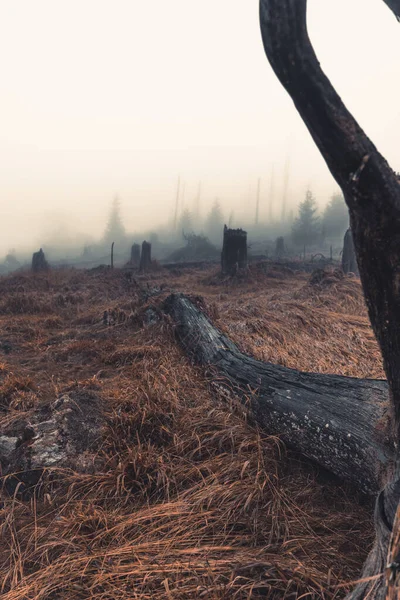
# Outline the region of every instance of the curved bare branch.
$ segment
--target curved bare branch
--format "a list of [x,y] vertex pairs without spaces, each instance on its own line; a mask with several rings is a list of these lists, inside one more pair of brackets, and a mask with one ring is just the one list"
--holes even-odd
[[385,4],[390,8],[395,15],[398,21],[400,21],[400,0],[384,0]]
[[[268,58],[277,76],[289,94],[334,177],[343,191],[350,213],[350,219],[361,279],[372,325],[381,349],[390,392],[393,417],[391,434],[398,451],[396,474],[378,498],[376,510],[376,543],[364,568],[364,576],[383,574],[372,583],[367,582],[358,586],[351,596],[352,600],[364,598],[383,599],[385,595],[383,568],[386,563],[390,535],[400,496],[400,240],[400,186],[397,176],[347,109],[320,66],[308,36],[306,20],[307,0],[260,0],[260,18],[263,43]],[[384,0],[398,18],[400,14],[400,0]],[[388,480],[393,476],[388,472]]]
[[342,189],[350,211],[350,217],[362,282],[372,325],[381,347],[386,372],[392,393],[396,422],[400,425],[400,335],[393,336],[393,331],[400,332],[400,186],[396,175],[348,110],[322,70],[309,39],[306,22],[307,0],[260,0],[260,17],[263,42],[267,56],[277,76],[292,98],[294,103],[334,177]]

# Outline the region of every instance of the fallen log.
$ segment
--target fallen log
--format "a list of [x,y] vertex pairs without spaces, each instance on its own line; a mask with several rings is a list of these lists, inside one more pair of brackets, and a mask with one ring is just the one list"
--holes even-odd
[[245,402],[249,402],[254,417],[258,424],[270,434],[278,434],[285,444],[311,459],[341,478],[354,484],[364,493],[376,493],[385,483],[384,479],[392,462],[394,451],[385,434],[388,406],[388,387],[386,381],[350,378],[341,376],[301,372],[255,359],[241,352],[234,343],[218,330],[187,296],[174,294],[166,299],[164,307],[176,323],[176,334],[183,348],[197,364],[213,368],[218,374],[217,384],[229,390]]

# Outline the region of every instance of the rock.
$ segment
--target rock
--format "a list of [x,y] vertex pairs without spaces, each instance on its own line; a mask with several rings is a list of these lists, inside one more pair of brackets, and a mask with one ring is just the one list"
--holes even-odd
[[105,424],[105,419],[101,400],[95,394],[80,390],[62,394],[47,410],[37,414],[25,428],[19,438],[6,438],[17,442],[9,454],[5,465],[5,474],[11,476],[5,479],[5,487],[11,495],[18,489],[18,493],[23,496],[29,494],[29,489],[36,485],[40,479],[45,469],[64,468],[72,469],[78,472],[89,472],[94,470],[96,463],[96,451],[102,438]]
[[4,436],[0,436],[0,464],[5,464],[8,462],[11,455],[16,448],[18,443],[18,438],[16,437]]

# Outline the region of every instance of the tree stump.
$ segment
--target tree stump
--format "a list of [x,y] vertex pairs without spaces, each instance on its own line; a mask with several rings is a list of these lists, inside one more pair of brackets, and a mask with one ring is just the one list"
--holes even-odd
[[275,253],[276,257],[281,258],[284,256],[285,252],[284,238],[281,236],[276,239],[276,246]]
[[136,243],[132,245],[131,249],[131,253],[130,264],[135,267],[139,267],[140,261],[140,245]]
[[231,275],[236,273],[238,269],[243,269],[247,267],[247,232],[241,229],[229,229],[225,224],[224,228],[223,245],[221,257],[222,273],[226,275]]
[[358,265],[356,258],[355,251],[351,229],[349,228],[346,232],[344,238],[344,242],[342,258],[342,268],[345,274],[352,273],[359,275]]
[[150,270],[151,268],[152,261],[151,260],[151,243],[147,242],[148,241],[143,241],[142,246],[140,261],[140,266],[139,268],[140,272],[146,272]]
[[42,248],[37,252],[33,253],[32,260],[32,271],[35,272],[45,271],[48,270],[49,266],[44,254]]

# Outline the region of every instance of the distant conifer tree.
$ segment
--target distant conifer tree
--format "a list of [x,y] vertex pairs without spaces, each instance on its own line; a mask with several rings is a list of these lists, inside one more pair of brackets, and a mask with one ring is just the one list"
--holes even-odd
[[292,227],[292,236],[293,242],[297,245],[311,245],[315,244],[319,241],[321,230],[321,225],[320,218],[316,215],[317,211],[317,207],[316,202],[311,190],[307,190],[305,199],[299,204],[299,215],[295,220]]
[[104,242],[108,244],[110,243],[124,240],[126,235],[124,226],[122,222],[121,213],[121,204],[118,198],[119,197],[115,197],[112,203],[106,228],[103,238]]

